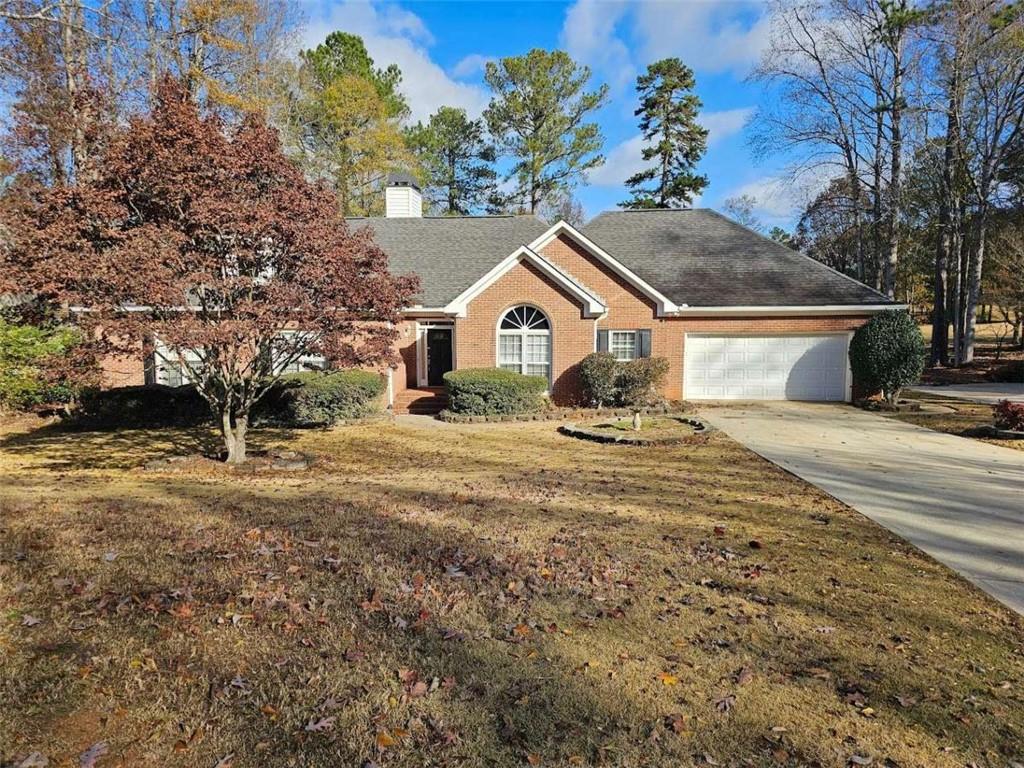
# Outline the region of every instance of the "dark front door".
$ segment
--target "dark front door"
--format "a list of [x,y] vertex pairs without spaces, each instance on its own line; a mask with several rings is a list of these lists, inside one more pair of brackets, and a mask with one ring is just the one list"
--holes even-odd
[[452,369],[452,328],[427,328],[427,380],[428,386],[440,386],[444,384],[443,375]]

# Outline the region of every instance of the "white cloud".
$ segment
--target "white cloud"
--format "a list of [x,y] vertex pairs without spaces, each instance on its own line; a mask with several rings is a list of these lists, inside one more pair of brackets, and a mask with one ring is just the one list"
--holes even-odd
[[746,1],[713,2],[709,0],[651,0],[635,5],[634,30],[646,58],[651,61],[675,55],[697,72],[734,72],[745,75],[757,61],[768,41],[769,23],[764,3]]
[[708,142],[709,147],[741,131],[755,111],[754,106],[734,109],[702,113],[697,121],[709,131]]
[[487,63],[495,60],[495,57],[487,56],[480,54],[471,54],[466,56],[454,65],[451,69],[451,75],[462,78],[473,76],[483,71]]
[[427,47],[433,43],[432,35],[418,16],[397,6],[381,6],[356,0],[343,0],[318,18],[313,18],[303,34],[303,47],[315,47],[332,31],[341,30],[361,36],[377,66],[398,65],[403,74],[402,91],[406,95],[413,121],[425,120],[442,105],[462,107],[473,117],[478,117],[488,102],[487,94],[481,87],[453,79],[431,59]]
[[614,93],[620,91],[636,76],[628,47],[617,34],[617,27],[628,9],[624,2],[609,2],[605,0],[578,0],[567,12],[560,35],[560,43],[574,59],[588,65],[608,83]]
[[[605,164],[588,174],[588,182],[594,186],[613,187],[621,186],[627,178],[643,169],[644,165],[641,154],[644,145],[643,136],[637,135],[617,145],[607,153]],[[740,131],[754,111],[753,107],[701,113],[698,119],[699,123],[709,129],[708,144],[709,148]]]

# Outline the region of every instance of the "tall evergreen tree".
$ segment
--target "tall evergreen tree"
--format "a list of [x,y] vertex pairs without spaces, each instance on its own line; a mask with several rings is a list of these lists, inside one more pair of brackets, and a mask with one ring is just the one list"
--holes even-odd
[[312,49],[301,51],[300,56],[303,66],[321,89],[325,89],[340,77],[353,76],[372,83],[387,109],[389,118],[406,118],[410,112],[405,98],[399,89],[403,75],[397,65],[391,64],[384,68],[376,68],[373,60],[368,53],[361,37],[347,32],[336,31],[329,34],[323,43]]
[[428,124],[418,123],[406,130],[406,142],[417,159],[424,177],[424,186],[427,198],[432,206],[447,215],[464,215],[478,211],[486,206],[495,192],[497,174],[493,167],[496,157],[495,147],[486,140],[483,120],[470,120],[464,109],[442,105],[429,119]]
[[608,89],[605,84],[593,91],[586,90],[591,74],[589,67],[578,65],[565,52],[534,49],[522,56],[510,57],[486,64],[485,80],[495,93],[483,115],[489,129],[501,148],[516,160],[506,180],[515,179],[517,186],[512,195],[535,213],[541,204],[557,193],[570,190],[582,179],[585,172],[602,164],[605,158],[599,154],[603,140],[598,124],[586,120],[606,101]]
[[694,169],[706,150],[708,130],[698,124],[697,119],[702,103],[693,92],[695,82],[692,70],[676,58],[666,58],[649,65],[646,72],[637,78],[637,90],[640,96],[640,105],[635,113],[640,119],[639,125],[647,145],[642,150],[643,161],[654,163],[625,181],[633,197],[620,205],[632,208],[672,208],[686,205],[708,185],[707,177],[696,173]]

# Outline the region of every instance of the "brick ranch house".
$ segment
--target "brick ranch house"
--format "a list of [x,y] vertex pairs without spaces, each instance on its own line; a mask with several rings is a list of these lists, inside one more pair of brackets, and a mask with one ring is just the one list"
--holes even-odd
[[[369,227],[397,274],[417,273],[422,283],[416,304],[405,309],[396,342],[398,364],[387,371],[389,405],[397,411],[440,408],[444,373],[454,369],[498,367],[548,378],[550,395],[556,403],[571,404],[582,400],[577,373],[579,361],[596,350],[607,350],[621,360],[657,355],[670,361],[662,395],[669,399],[707,399],[848,401],[853,391],[847,351],[852,332],[878,311],[899,306],[877,291],[711,211],[699,209],[602,212],[580,231],[563,221],[551,225],[532,215],[473,217],[424,217],[419,189],[410,178],[396,177],[386,191],[386,216],[348,219],[350,227]],[[146,380],[180,384],[180,372],[159,358],[154,366],[126,360],[107,368],[111,384],[139,384]]]

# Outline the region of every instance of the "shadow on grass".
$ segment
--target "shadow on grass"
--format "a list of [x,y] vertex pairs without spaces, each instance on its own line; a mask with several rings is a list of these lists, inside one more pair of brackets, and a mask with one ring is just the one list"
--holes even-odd
[[[150,460],[175,456],[194,455],[217,456],[225,449],[220,435],[214,428],[192,428],[80,430],[64,423],[54,423],[24,432],[16,432],[0,438],[0,452],[43,458],[41,463],[34,464],[34,468],[43,468],[63,471],[85,469],[132,469],[143,465]],[[291,439],[295,434],[289,429],[260,429],[249,431],[248,449],[255,452],[261,450],[269,443]]]

